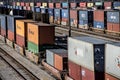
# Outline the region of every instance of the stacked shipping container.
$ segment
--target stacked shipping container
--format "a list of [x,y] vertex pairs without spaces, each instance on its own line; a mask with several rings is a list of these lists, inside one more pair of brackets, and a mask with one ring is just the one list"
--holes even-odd
[[109,31],[120,32],[120,17],[119,19],[120,15],[120,12],[118,11],[108,11],[107,14],[107,30]]
[[61,20],[61,9],[54,9],[54,23],[56,24],[60,24]]
[[28,46],[28,50],[29,50],[34,53],[39,53],[42,49],[42,45],[52,44],[50,45],[54,44],[54,31],[55,33],[54,29],[54,25],[52,25],[41,23],[33,23],[35,24],[31,23],[29,23],[27,24],[28,28],[27,30],[28,36],[28,43],[27,41]]
[[107,14],[106,16],[106,11],[102,10],[95,10],[94,13],[94,23],[93,21],[94,25],[94,28],[101,29],[106,29],[107,24],[106,26],[106,20]]

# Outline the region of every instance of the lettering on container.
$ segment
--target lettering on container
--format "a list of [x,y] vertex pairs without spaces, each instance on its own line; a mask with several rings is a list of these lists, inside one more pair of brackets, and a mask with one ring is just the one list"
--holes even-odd
[[21,27],[17,25],[17,28],[20,29],[21,29]]
[[81,17],[85,17],[85,14],[81,14]]
[[84,54],[82,53],[84,53],[82,49],[78,48],[75,48],[75,54],[78,56],[84,57]]
[[95,27],[100,28],[101,28],[101,25],[98,25]]
[[82,70],[82,76],[86,77],[85,76],[85,72],[86,71]]
[[29,33],[33,35],[34,35],[34,32],[29,29]]
[[116,16],[111,16],[110,18],[112,19],[116,19]]

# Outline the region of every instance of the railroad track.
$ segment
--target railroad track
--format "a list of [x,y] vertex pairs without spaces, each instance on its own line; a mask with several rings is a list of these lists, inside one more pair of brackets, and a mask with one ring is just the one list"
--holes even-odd
[[28,70],[21,64],[18,62],[7,53],[7,52],[0,48],[0,58],[5,61],[6,65],[7,64],[19,75],[20,79],[21,80],[41,80],[38,78]]
[[[88,36],[100,38],[112,41],[119,42],[120,42],[120,37],[118,36],[111,35],[100,33],[94,32],[89,30],[79,29],[75,28],[71,28],[71,36]],[[68,36],[69,34],[69,27],[62,26],[58,26],[55,28],[56,32],[55,30],[56,34],[62,34],[60,35],[65,34]]]

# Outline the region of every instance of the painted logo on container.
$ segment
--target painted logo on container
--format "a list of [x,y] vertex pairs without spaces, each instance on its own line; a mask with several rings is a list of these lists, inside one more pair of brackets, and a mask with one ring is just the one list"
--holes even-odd
[[34,32],[29,29],[29,33],[33,35],[34,35]]

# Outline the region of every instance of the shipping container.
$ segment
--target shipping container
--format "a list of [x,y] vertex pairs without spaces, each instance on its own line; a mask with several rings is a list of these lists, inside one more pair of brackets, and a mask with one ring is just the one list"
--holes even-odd
[[88,2],[87,5],[88,8],[90,8],[94,7],[94,3],[92,2]]
[[77,80],[81,80],[81,66],[80,66],[69,60],[68,61],[69,71],[69,75],[72,79]]
[[88,28],[93,26],[93,11],[89,10],[80,10],[79,13],[79,28],[88,29]]
[[48,3],[42,3],[42,5],[45,9],[46,8],[48,7]]
[[77,3],[73,2],[71,3],[70,4],[70,8],[77,8]]
[[28,1],[26,4],[25,2],[25,6],[28,6],[26,7],[30,6],[30,4]]
[[118,23],[120,23],[120,12],[118,11],[107,11],[107,22],[116,23],[120,24]]
[[105,57],[105,68],[106,72],[105,70],[106,73],[111,75],[119,79],[120,79],[120,52],[119,54],[120,50],[120,43],[114,43],[110,44],[106,44],[105,48],[106,46],[105,54],[106,52]]
[[24,47],[25,49],[26,40],[25,42],[25,37],[21,36],[17,34],[16,35],[16,45],[17,43],[20,47]]
[[59,70],[62,71],[68,71],[68,55],[67,51],[62,49],[63,50],[58,50],[57,52],[57,49],[54,55],[54,67]]
[[82,8],[86,8],[87,3],[85,2],[80,2],[79,6]]
[[22,2],[21,1],[20,6],[25,6],[25,4],[26,3]]
[[61,3],[55,3],[55,8],[61,8]]
[[37,2],[36,5],[37,7],[41,7],[41,3],[39,2]]
[[62,18],[61,24],[64,25],[69,25],[68,15],[69,17],[68,9],[63,9],[61,10]]
[[54,9],[50,9],[49,7],[48,11],[49,15],[49,22],[52,23],[54,22]]
[[104,7],[103,2],[95,2],[95,7],[96,5],[97,9],[104,9]]
[[16,5],[19,6],[20,6],[20,2],[17,2]]
[[116,9],[120,9],[120,2],[118,1],[114,1],[113,4],[113,8]]
[[[81,67],[81,72],[82,76],[81,80],[90,80],[88,79],[93,80],[98,80],[96,79],[95,79],[95,75],[94,71],[92,71],[84,67]],[[102,79],[101,78],[101,80],[102,80]]]
[[40,51],[40,46],[30,41],[27,41],[27,49],[32,52],[38,54]]
[[[106,17],[107,17],[106,11],[102,10],[95,10],[94,13],[94,21],[106,22],[104,21],[106,21]],[[99,14],[99,15],[98,16],[98,14]]]
[[120,24],[118,23],[109,23],[108,21],[107,26],[107,30],[109,31],[120,32]]
[[49,8],[53,8],[52,9],[55,7],[55,3],[49,3]]
[[28,28],[27,32],[28,34],[28,41],[30,41],[38,45],[47,44],[54,44],[54,34],[55,30],[54,25],[46,24],[47,23],[42,23],[38,22],[40,23],[29,23],[27,24]]
[[105,80],[120,80],[120,79],[116,78],[115,77],[110,75],[106,73],[105,76]]
[[103,22],[98,21],[94,21],[94,26],[92,27],[100,29],[106,29],[106,25],[105,27],[106,24]]
[[77,27],[78,25],[78,10],[71,9],[70,12],[70,25],[73,27]]
[[65,2],[62,2],[62,8],[68,8],[69,7],[69,3]]
[[34,5],[33,1],[32,3],[31,1],[30,6],[33,7]]
[[7,37],[7,31],[5,29],[1,28],[1,34],[3,37]]
[[25,8],[27,9],[26,10],[30,11],[31,10],[33,9],[29,6]]
[[104,2],[104,9],[112,9],[112,2]]
[[[68,58],[71,62],[72,61],[77,64],[88,69],[92,71],[95,71],[96,74],[95,75],[96,77],[97,75],[96,80],[104,80],[104,73],[103,75],[104,71],[104,65],[105,67],[104,62],[105,64],[104,58],[105,52],[104,54],[105,49],[105,45],[108,41],[97,38],[92,37],[88,37],[84,36],[85,37],[78,37],[68,38]],[[99,72],[100,72],[100,74],[96,73]],[[102,77],[101,78],[101,79],[98,78]]]
[[41,13],[48,13],[48,9],[46,8],[41,8]]
[[54,9],[54,23],[56,24],[60,24],[61,20],[61,15],[62,17],[61,13],[61,9]]

